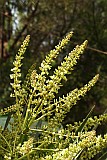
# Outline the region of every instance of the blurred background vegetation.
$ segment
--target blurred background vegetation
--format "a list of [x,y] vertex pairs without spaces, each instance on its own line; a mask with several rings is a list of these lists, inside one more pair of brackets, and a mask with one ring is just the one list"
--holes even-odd
[[94,75],[98,73],[100,74],[100,78],[98,82],[94,88],[74,107],[64,120],[63,125],[73,122],[74,120],[78,121],[85,117],[89,111],[91,107],[95,104],[95,109],[93,114],[96,115],[103,113],[107,106],[107,0],[42,0],[0,0],[0,108],[8,107],[8,106],[14,103],[10,96],[11,88],[9,84],[10,83],[9,74],[12,67],[12,63],[19,47],[21,43],[24,39],[27,34],[31,34],[31,40],[23,61],[24,64],[22,68],[23,72],[22,78],[24,78],[30,66],[34,63],[37,63],[37,69],[41,62],[49,51],[54,48],[63,37],[70,31],[74,31],[74,35],[70,43],[66,49],[59,56],[53,65],[53,69],[59,65],[65,55],[66,55],[74,48],[76,44],[80,44],[87,39],[89,43],[87,48],[84,54],[79,61],[72,74],[68,76],[68,80],[60,90],[59,95],[65,94],[71,90],[77,87],[81,87],[89,81]]

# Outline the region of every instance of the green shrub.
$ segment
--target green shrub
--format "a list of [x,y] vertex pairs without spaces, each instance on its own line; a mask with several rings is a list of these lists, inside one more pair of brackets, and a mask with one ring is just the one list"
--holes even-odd
[[[72,73],[73,68],[82,54],[87,45],[87,40],[81,46],[77,45],[74,50],[70,52],[68,56],[66,56],[60,66],[54,71],[53,75],[48,74],[52,67],[52,63],[58,55],[68,43],[73,33],[71,32],[51,51],[42,62],[39,68],[40,72],[38,74],[35,68],[35,64],[31,66],[26,77],[24,82],[21,81],[21,69],[23,56],[30,40],[30,36],[28,35],[21,46],[17,54],[13,63],[14,67],[15,68],[11,69],[12,73],[10,77],[12,81],[11,85],[14,92],[10,95],[13,99],[14,104],[0,112],[1,115],[8,115],[5,125],[0,128],[0,158],[4,160],[22,160],[26,159],[31,160],[76,160],[91,159],[100,153],[104,153],[100,160],[107,154],[103,151],[107,146],[107,134],[102,137],[100,135],[96,136],[95,128],[103,122],[107,122],[107,114],[102,115],[98,117],[90,118],[91,113],[94,107],[93,106],[91,110],[85,119],[81,122],[75,122],[74,125],[70,124],[66,126],[66,129],[63,128],[61,124],[66,114],[77,102],[79,100],[94,86],[98,79],[99,75],[97,75],[91,80],[86,85],[79,89],[77,88],[70,92],[65,96],[56,99],[56,95],[62,86],[62,82],[63,80],[67,81],[66,76]],[[11,118],[9,121],[9,117]]]

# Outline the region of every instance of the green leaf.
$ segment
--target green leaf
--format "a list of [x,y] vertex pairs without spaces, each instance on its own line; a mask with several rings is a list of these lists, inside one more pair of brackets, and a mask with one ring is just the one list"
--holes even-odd
[[107,151],[105,151],[103,155],[101,157],[100,156],[98,160],[107,160]]
[[82,130],[83,130],[86,123],[88,119],[93,111],[93,110],[95,107],[95,105],[94,105],[84,120],[78,129],[77,128],[76,134],[77,136],[78,132],[82,132]]
[[79,160],[80,157],[85,148],[83,148],[83,149],[79,151],[75,158],[72,160]]
[[[93,128],[92,130],[96,130],[99,124],[97,123]],[[107,113],[107,109],[106,109],[102,115]]]

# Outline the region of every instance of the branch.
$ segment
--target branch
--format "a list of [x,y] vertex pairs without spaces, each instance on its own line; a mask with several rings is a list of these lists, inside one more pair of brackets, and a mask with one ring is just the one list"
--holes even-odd
[[[107,55],[107,52],[100,50],[89,46],[88,45],[86,49],[92,50],[92,51],[100,53],[105,54]],[[73,44],[77,45],[78,43],[77,42],[73,42]]]
[[94,48],[90,47],[87,47],[87,49],[100,53],[106,54],[107,56],[107,52]]
[[22,35],[24,31],[28,28],[29,25],[31,20],[32,20],[32,16],[34,19],[34,16],[37,10],[39,2],[39,0],[37,0],[37,2],[35,6],[35,8],[32,12],[30,16],[28,17],[27,22],[26,24],[25,22],[25,24],[15,39],[12,45],[11,44],[10,50],[14,48],[15,45],[18,41]]

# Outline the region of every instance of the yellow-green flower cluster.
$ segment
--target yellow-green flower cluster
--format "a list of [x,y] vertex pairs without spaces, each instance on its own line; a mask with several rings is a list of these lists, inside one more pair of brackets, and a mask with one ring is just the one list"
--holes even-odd
[[95,128],[99,125],[103,125],[102,124],[107,122],[107,113],[97,116],[95,116],[92,118],[93,117],[88,118],[87,122],[84,128],[84,130],[88,130],[94,128]]
[[52,105],[56,107],[56,110],[54,118],[53,117],[51,124],[52,122],[52,125],[56,124],[56,122],[60,122],[58,123],[62,122],[63,118],[64,118],[66,113],[69,112],[73,105],[74,106],[77,102],[79,99],[80,101],[80,98],[86,94],[88,90],[89,91],[90,90],[92,86],[94,86],[98,79],[99,75],[96,75],[90,82],[83,87],[79,89],[75,89],[68,94],[67,95],[65,98],[63,95],[63,98],[59,98],[59,101],[55,100],[57,101]]
[[[84,131],[89,131],[87,130],[95,129],[100,125],[105,124],[103,123],[107,123],[107,113],[97,116],[95,116],[92,118],[93,117],[88,118],[86,123],[84,127]],[[75,132],[77,129],[78,131],[78,129],[82,123],[83,122],[74,122],[74,125],[70,124],[66,126],[68,126],[68,130],[71,131]]]
[[16,111],[16,105],[12,105],[8,107],[0,110],[0,114],[3,115],[4,115],[10,112],[15,111]]
[[55,46],[55,49],[51,50],[49,54],[46,56],[45,60],[43,60],[42,64],[41,62],[41,67],[38,68],[41,70],[41,75],[46,75],[44,74],[48,75],[49,74],[48,70],[50,70],[52,66],[51,65],[51,64],[53,61],[58,55],[62,50],[68,43],[69,42],[71,37],[72,37],[73,33],[74,32],[71,32],[68,34],[67,35],[63,40],[62,38],[62,42],[61,40],[57,46]]
[[[5,134],[6,132],[3,133],[2,140],[4,140],[6,145],[8,146],[6,150],[4,145],[0,146],[3,152],[6,151],[5,159],[9,158],[12,159],[18,159],[22,160],[28,158],[29,160],[32,156],[32,159],[45,160],[73,160],[78,158],[83,159],[91,159],[92,156],[97,154],[97,153],[101,152],[101,148],[106,148],[107,135],[104,135],[104,139],[100,136],[96,137],[96,134],[94,130],[90,131],[89,130],[92,126],[95,127],[94,123],[97,124],[107,121],[107,115],[105,114],[97,118],[91,119],[90,117],[86,122],[83,130],[75,132],[80,127],[82,123],[80,122],[70,127],[69,125],[67,129],[63,128],[61,124],[66,114],[77,102],[79,100],[94,86],[98,79],[99,75],[97,75],[85,85],[79,89],[77,88],[70,92],[65,96],[54,99],[59,90],[62,85],[62,81],[67,79],[67,75],[71,73],[78,60],[82,54],[87,45],[87,40],[81,46],[77,45],[74,50],[70,52],[68,56],[66,56],[60,66],[55,70],[51,76],[48,74],[52,66],[51,64],[54,60],[62,50],[68,43],[73,33],[71,31],[54,49],[50,51],[49,55],[42,62],[40,68],[39,66],[40,72],[39,74],[37,71],[34,64],[29,70],[25,80],[21,86],[21,70],[23,55],[29,42],[30,36],[28,35],[21,46],[15,59],[14,63],[14,67],[11,71],[14,73],[9,76],[14,81],[11,83],[14,93],[13,91],[12,97],[15,97],[16,103],[6,109],[1,110],[1,114],[5,114],[12,111],[13,122],[11,122],[11,131],[10,129],[7,137]],[[9,150],[11,153],[10,155]]]
[[14,90],[14,94],[11,94],[12,97],[16,96],[14,95],[20,96],[20,92],[21,86],[20,87],[21,80],[19,79],[21,76],[21,69],[20,68],[22,65],[21,61],[24,57],[23,56],[26,50],[26,48],[28,45],[30,38],[30,36],[28,35],[23,42],[23,43],[20,48],[17,55],[16,55],[14,63],[13,61],[14,68],[10,70],[14,73],[10,75],[10,78],[14,80],[13,81],[15,82],[11,83],[12,87]]
[[18,152],[23,155],[27,154],[28,153],[32,150],[33,146],[33,138],[29,138],[29,140],[24,142],[24,143],[21,147],[21,145],[20,143],[17,147]]
[[[55,94],[57,93],[61,86],[61,80],[64,79],[66,80],[66,75],[70,73],[73,69],[73,66],[76,65],[77,61],[80,57],[87,45],[87,41],[86,41],[81,45],[76,47],[73,51],[69,53],[69,56],[66,56],[64,60],[58,68],[59,69],[55,69],[53,76],[50,76],[50,79],[46,80],[45,71],[47,71],[51,68],[47,68],[44,72],[40,66],[41,73],[39,75],[36,70],[33,70],[32,74],[31,75],[31,85],[33,88],[33,89],[29,95],[28,106],[29,106],[26,113],[27,113],[26,119],[27,119],[29,110],[30,110],[30,105],[32,105],[34,106],[30,117],[28,126],[30,127],[30,126],[39,114],[42,113],[41,119],[46,116],[50,117],[50,114],[51,116],[53,112],[55,113],[55,117],[50,120],[49,124],[55,125],[62,121],[65,115],[70,109],[72,106],[76,104],[77,100],[79,100],[81,96],[84,96],[89,89],[95,84],[98,79],[98,75],[94,77],[92,81],[90,81],[88,85],[86,85],[82,88],[80,90],[76,89],[67,95],[68,96],[62,99],[60,97],[58,102],[57,100],[55,101],[54,99],[54,103],[51,103],[54,98],[55,98]],[[49,66],[57,52],[59,52],[63,47],[69,40],[72,34],[72,32],[65,37],[56,48],[56,50],[52,50],[53,54],[50,53],[47,61],[47,57],[46,56],[46,60],[41,63]],[[35,120],[38,121],[38,120],[39,119]]]
[[64,159],[68,160],[72,160],[77,159],[82,151],[84,151],[84,149],[88,148],[94,143],[96,139],[96,135],[95,131],[89,131],[91,132],[84,133],[79,135],[78,138],[79,139],[77,142],[77,139],[74,143],[70,143],[68,148],[62,149],[62,151],[57,152],[50,156],[50,155],[45,157],[45,158],[40,159],[43,160],[66,160]]
[[11,160],[11,154],[7,154],[9,155],[4,155],[4,159],[7,160]]
[[[31,83],[33,88],[34,87],[35,92],[36,90],[40,92],[39,93],[35,95],[34,93],[35,98],[39,96],[40,96],[40,100],[39,98],[34,100],[33,104],[34,104],[34,102],[37,107],[39,104],[36,104],[40,102],[40,107],[39,111],[40,113],[40,109],[41,111],[43,106],[48,104],[49,107],[45,110],[48,110],[50,108],[51,110],[53,105],[50,104],[52,100],[53,100],[55,96],[54,94],[57,93],[61,86],[61,80],[64,79],[66,80],[66,75],[70,73],[73,69],[73,66],[76,65],[77,61],[79,58],[82,53],[83,55],[83,52],[87,45],[87,41],[86,41],[81,45],[76,47],[69,55],[70,56],[66,56],[64,60],[58,68],[59,69],[55,69],[53,76],[50,76],[51,79],[46,80],[46,78],[42,72],[44,71],[41,71],[41,74],[37,74],[36,70],[32,72],[31,79]],[[64,47],[64,44],[68,43],[69,40],[72,34],[72,32],[65,37],[56,48],[55,53],[62,48],[63,45]],[[52,59],[54,58],[50,56],[51,54],[49,55],[50,59]],[[42,62],[45,63],[45,61]],[[38,113],[37,110],[36,113]],[[35,113],[35,108],[34,111]],[[45,65],[47,65],[46,63]],[[49,63],[50,65],[50,62]],[[41,86],[43,87],[40,87]],[[49,115],[49,112],[48,113]]]
[[35,63],[29,68],[31,69],[29,69],[27,74],[23,85],[22,84],[22,88],[26,89],[24,90],[29,90],[30,92],[31,79],[31,75],[33,71],[33,69],[34,71],[36,67],[36,63]]
[[50,75],[51,80],[48,80],[46,81],[47,85],[46,89],[49,91],[48,95],[51,96],[54,92],[57,93],[58,93],[59,88],[60,90],[61,83],[60,83],[62,79],[66,80],[66,75],[70,73],[71,73],[71,70],[72,72],[74,66],[76,65],[77,61],[80,57],[81,54],[83,54],[83,52],[87,45],[87,41],[85,41],[82,45],[78,46],[76,46],[76,48],[70,53],[68,54],[70,55],[65,57],[63,63],[62,61],[61,66],[58,66],[58,69],[55,69],[54,73],[51,77]]
[[[69,32],[71,33],[68,33],[66,37],[59,42],[59,44],[54,48],[56,49],[51,50],[49,54],[46,56],[45,60],[42,61],[41,66],[40,68],[39,66],[39,68],[41,72],[39,75],[36,71],[36,70],[33,71],[31,75],[31,86],[34,87],[35,92],[36,90],[40,92],[37,94],[34,93],[34,96],[35,98],[39,96],[38,95],[41,97],[43,97],[42,102],[39,103],[43,103],[40,105],[43,106],[43,104],[47,105],[48,101],[47,103],[47,99],[49,102],[50,96],[48,92],[46,82],[47,84],[46,80],[46,76],[44,76],[49,74],[49,71],[51,68],[52,67],[51,64],[61,51],[68,43],[73,34],[73,32]],[[33,103],[34,105],[34,102],[36,106],[39,100],[36,101],[36,99]],[[51,99],[54,98],[53,94],[52,96],[51,94]],[[35,73],[35,78],[34,76]]]
[[87,150],[83,151],[83,154],[82,152],[81,156],[80,160],[87,160],[85,159],[89,160],[93,158],[93,157],[99,153],[100,153],[104,150],[103,149],[107,147],[107,133],[106,135],[105,133],[104,138],[100,135],[99,134],[97,138],[96,136],[94,140],[91,145],[92,146],[87,147]]

